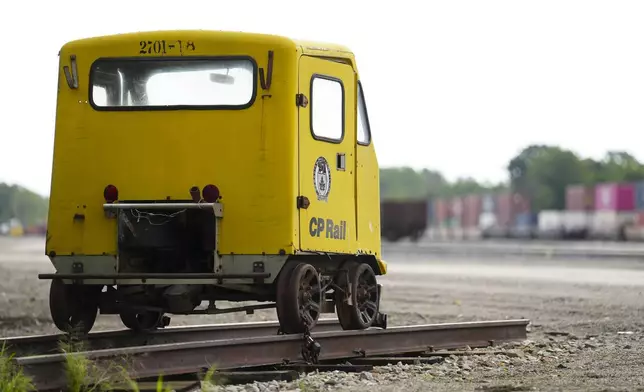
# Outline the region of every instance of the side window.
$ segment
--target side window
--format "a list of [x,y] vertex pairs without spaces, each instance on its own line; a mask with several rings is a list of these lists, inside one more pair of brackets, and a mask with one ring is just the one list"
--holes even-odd
[[344,95],[343,86],[340,81],[319,76],[313,76],[311,86],[311,127],[313,135],[316,139],[321,139],[339,143],[343,138],[344,132]]
[[358,83],[358,93],[357,95],[358,99],[357,122],[357,140],[358,144],[364,145],[368,145],[371,139],[371,135],[370,130],[365,101],[362,88],[361,83]]

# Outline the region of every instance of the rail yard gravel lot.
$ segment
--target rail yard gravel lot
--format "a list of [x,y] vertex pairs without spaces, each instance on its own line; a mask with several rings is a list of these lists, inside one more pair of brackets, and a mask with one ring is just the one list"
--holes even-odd
[[[443,391],[454,390],[477,391],[516,391],[520,390],[571,391],[644,390],[644,294],[644,263],[637,260],[563,260],[511,257],[487,258],[435,256],[384,245],[385,258],[389,263],[389,274],[381,278],[384,288],[382,308],[389,316],[390,325],[526,318],[531,320],[527,341],[483,349],[490,354],[443,357],[440,363],[429,365],[393,365],[374,368],[373,372],[357,374],[336,372],[307,375],[292,383],[273,382],[211,388],[205,390],[248,391],[307,390],[370,391]],[[54,270],[44,255],[42,238],[0,238],[0,333],[5,336],[58,333],[50,320],[48,305],[48,281],[38,281],[36,274]],[[251,316],[240,314],[172,318],[171,325],[276,320],[274,310],[262,310]],[[122,328],[119,316],[100,316],[94,331]]]

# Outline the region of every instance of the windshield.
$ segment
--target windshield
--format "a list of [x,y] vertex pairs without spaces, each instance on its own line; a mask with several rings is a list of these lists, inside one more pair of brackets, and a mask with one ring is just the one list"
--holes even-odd
[[92,66],[91,75],[90,98],[94,108],[119,108],[123,109],[184,107],[235,107],[240,108],[250,106],[255,96],[256,82],[255,64],[249,59],[198,59],[161,59],[157,60],[141,59],[98,59]]

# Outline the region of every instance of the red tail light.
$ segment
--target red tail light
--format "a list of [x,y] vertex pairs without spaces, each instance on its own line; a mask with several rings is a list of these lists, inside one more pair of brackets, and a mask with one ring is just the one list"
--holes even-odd
[[216,202],[219,198],[220,196],[220,192],[218,188],[214,185],[210,184],[208,185],[207,185],[203,188],[202,193],[203,197],[206,202],[212,203]]
[[106,202],[108,203],[112,203],[117,200],[118,200],[118,190],[116,186],[110,184],[105,187],[104,192],[104,197]]

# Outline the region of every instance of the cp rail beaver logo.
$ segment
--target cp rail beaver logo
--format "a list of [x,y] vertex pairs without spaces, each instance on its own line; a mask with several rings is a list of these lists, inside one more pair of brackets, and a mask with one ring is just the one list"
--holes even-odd
[[321,201],[327,201],[328,196],[330,192],[331,180],[331,175],[329,166],[327,160],[323,157],[319,157],[316,161],[314,167],[313,180],[314,178],[314,185],[318,200]]

